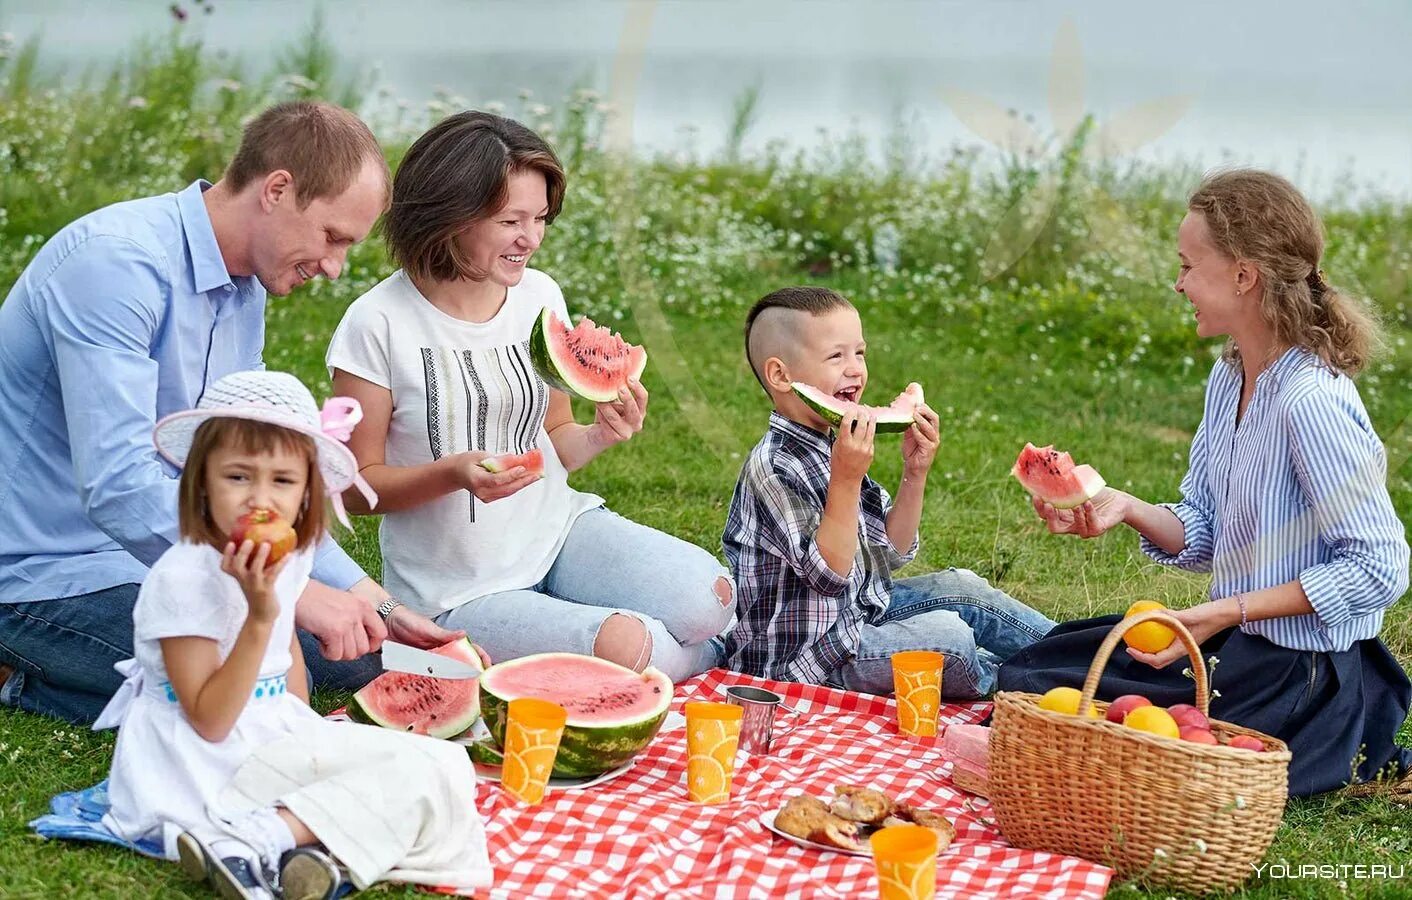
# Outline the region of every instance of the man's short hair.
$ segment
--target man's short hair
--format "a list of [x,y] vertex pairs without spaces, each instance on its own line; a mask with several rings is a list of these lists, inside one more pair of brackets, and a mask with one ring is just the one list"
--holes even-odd
[[330,103],[310,101],[290,101],[272,106],[254,118],[244,129],[241,142],[223,177],[235,193],[253,181],[277,170],[286,170],[292,176],[299,208],[304,209],[315,199],[337,197],[352,185],[369,160],[381,162],[386,177],[386,161],[381,148],[367,125],[351,111]]
[[394,260],[415,280],[442,281],[485,278],[457,246],[455,238],[471,224],[495,213],[507,202],[510,175],[526,171],[540,171],[547,185],[547,222],[552,222],[561,210],[567,180],[562,165],[548,144],[536,132],[511,119],[480,111],[463,111],[441,121],[416,140],[400,163],[394,179],[391,204],[382,230]]
[[767,389],[759,365],[765,361],[752,358],[751,347],[752,335],[757,321],[762,314],[770,310],[784,310],[816,316],[840,308],[853,308],[851,302],[841,294],[829,288],[805,285],[781,288],[763,297],[755,303],[748,312],[744,331],[745,345],[747,360],[760,384]]

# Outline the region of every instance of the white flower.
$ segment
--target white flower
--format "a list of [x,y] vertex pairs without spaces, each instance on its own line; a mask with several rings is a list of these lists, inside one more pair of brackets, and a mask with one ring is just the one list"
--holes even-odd
[[1154,858],[1160,859],[1164,858],[1168,855],[1164,849],[1160,847],[1154,848]]
[[1197,838],[1194,842],[1196,849],[1203,854],[1207,852],[1208,847],[1204,840]]
[[1243,809],[1246,807],[1246,803],[1245,799],[1241,796],[1237,795],[1234,801],[1236,809]]
[[148,102],[146,98],[141,96],[133,96],[128,99],[127,103],[128,107],[136,109],[144,109],[148,107]]
[[550,112],[550,108],[543,104],[535,104],[530,106],[528,111],[533,116],[539,118],[547,116]]
[[221,91],[232,93],[239,92],[242,88],[241,82],[231,79],[225,79],[217,83],[217,89]]
[[506,107],[504,103],[499,101],[488,101],[483,107],[485,111],[494,114],[501,114],[505,111]]

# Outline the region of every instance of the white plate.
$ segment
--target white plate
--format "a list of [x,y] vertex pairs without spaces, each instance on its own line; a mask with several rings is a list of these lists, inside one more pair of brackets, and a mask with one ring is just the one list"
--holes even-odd
[[789,841],[806,848],[827,852],[839,853],[849,855],[871,857],[871,853],[869,849],[857,850],[850,850],[816,842],[791,834],[780,829],[775,826],[775,818],[780,810],[765,812],[761,817],[762,824],[773,833]]
[[[616,768],[595,776],[579,778],[571,778],[551,776],[547,784],[546,793],[553,790],[583,790],[616,779],[632,769],[636,759],[632,759]],[[497,783],[501,782],[501,767],[484,764],[476,762],[474,766],[477,777],[483,780]]]

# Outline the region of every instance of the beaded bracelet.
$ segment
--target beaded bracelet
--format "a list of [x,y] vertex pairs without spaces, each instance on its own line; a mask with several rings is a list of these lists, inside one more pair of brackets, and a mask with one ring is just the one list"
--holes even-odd
[[1240,610],[1240,625],[1243,629],[1247,622],[1247,610],[1243,593],[1237,591],[1235,598]]

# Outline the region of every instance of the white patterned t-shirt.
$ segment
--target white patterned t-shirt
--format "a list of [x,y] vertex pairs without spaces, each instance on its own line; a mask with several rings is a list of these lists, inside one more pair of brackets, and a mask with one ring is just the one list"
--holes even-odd
[[424,614],[435,615],[487,594],[533,586],[548,572],[577,516],[602,504],[602,498],[570,489],[565,471],[543,427],[550,389],[530,365],[529,338],[535,320],[546,306],[569,321],[562,293],[552,277],[528,268],[519,284],[509,289],[505,303],[491,320],[479,324],[457,319],[434,307],[400,269],[351,304],[331,341],[325,361],[330,369],[340,369],[391,390],[394,404],[384,459],[391,466],[418,466],[461,452],[522,453],[537,447],[544,453],[545,478],[508,497],[487,504],[461,489],[418,507],[384,515],[380,530],[384,585],[393,595]]

